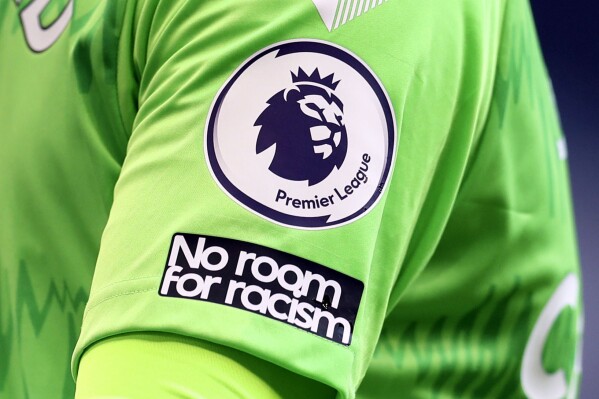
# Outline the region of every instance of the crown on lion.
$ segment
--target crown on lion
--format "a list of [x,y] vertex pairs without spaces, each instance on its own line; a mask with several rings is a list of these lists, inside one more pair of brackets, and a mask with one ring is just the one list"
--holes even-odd
[[340,81],[333,82],[334,77],[332,73],[325,77],[321,77],[318,68],[317,68],[309,75],[299,66],[297,75],[292,72],[291,71],[292,81],[294,84],[309,83],[314,83],[318,85],[324,86],[332,90],[335,90]]

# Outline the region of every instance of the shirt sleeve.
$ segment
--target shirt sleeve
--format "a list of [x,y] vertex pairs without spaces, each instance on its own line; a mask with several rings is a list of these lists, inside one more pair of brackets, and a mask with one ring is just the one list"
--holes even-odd
[[339,2],[339,8],[324,7],[322,1],[203,2],[139,1],[130,7],[121,32],[118,81],[125,125],[131,125],[127,154],[116,187],[111,213],[103,235],[93,283],[72,365],[76,373],[84,350],[102,339],[130,332],[155,331],[191,337],[247,353],[336,390],[341,398],[352,398],[367,370],[387,314],[430,258],[446,225],[490,100],[501,13],[500,5],[481,7],[465,2]]

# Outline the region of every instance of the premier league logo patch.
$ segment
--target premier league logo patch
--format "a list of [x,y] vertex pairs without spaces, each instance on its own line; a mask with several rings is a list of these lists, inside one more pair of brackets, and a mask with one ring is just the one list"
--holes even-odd
[[230,197],[254,213],[282,225],[310,229],[329,228],[346,224],[368,213],[380,198],[389,178],[396,146],[395,123],[391,104],[379,80],[362,60],[339,46],[320,41],[298,40],[276,44],[253,55],[238,68],[220,90],[211,108],[205,131],[205,152],[211,172],[219,185]]

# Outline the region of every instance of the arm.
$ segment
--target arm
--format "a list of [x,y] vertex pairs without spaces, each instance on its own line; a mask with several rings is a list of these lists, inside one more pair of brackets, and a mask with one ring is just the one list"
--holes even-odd
[[232,399],[327,398],[334,398],[335,392],[330,388],[234,349],[179,335],[160,333],[131,333],[116,336],[97,342],[87,350],[80,365],[76,399],[96,399],[110,397],[143,398],[213,398]]

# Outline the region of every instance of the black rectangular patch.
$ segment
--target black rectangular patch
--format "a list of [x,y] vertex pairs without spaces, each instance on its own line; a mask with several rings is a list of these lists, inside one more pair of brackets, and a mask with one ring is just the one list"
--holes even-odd
[[159,292],[163,296],[201,300],[231,306],[265,316],[292,325],[343,345],[350,345],[355,321],[364,286],[361,281],[324,266],[284,252],[259,245],[231,239],[183,233],[177,233],[173,236]]

